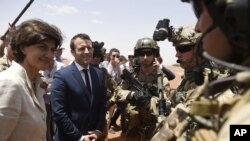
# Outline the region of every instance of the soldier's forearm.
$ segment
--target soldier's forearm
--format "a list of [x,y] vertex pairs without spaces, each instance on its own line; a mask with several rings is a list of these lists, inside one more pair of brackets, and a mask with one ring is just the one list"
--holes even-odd
[[3,57],[4,55],[4,49],[5,47],[3,43],[2,42],[1,40],[0,47],[0,57]]

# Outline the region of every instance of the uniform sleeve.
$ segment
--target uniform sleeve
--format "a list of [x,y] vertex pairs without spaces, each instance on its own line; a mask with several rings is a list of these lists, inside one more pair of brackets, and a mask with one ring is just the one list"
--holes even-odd
[[230,115],[228,119],[222,127],[220,131],[219,132],[218,137],[218,141],[229,141],[230,133],[230,129],[229,131],[230,125],[238,125],[240,125],[238,124],[245,125],[249,125],[250,123],[250,115],[249,111],[250,107],[250,103],[248,102],[242,105],[240,105],[242,101],[235,106],[237,108],[233,108],[231,111]]
[[0,140],[3,141],[7,141],[10,136],[15,128],[18,122],[19,116],[21,112],[21,96],[19,91],[21,90],[20,86],[16,83],[11,80],[0,80]]
[[121,81],[123,82],[115,89],[115,92],[114,97],[116,101],[122,102],[126,102],[126,99],[128,95],[129,94],[131,93],[131,91],[126,89],[128,89],[128,85],[125,81]]
[[0,72],[4,71],[5,69],[6,71],[7,65],[5,61],[5,58],[3,57],[1,58],[0,59]]

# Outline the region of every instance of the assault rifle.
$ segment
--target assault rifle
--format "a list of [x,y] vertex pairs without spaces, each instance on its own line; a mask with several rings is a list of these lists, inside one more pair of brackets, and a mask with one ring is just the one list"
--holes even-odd
[[122,78],[127,81],[128,81],[129,85],[130,85],[137,91],[142,95],[137,95],[135,98],[136,101],[138,97],[139,98],[143,96],[146,97],[150,98],[154,96],[157,96],[157,94],[150,89],[147,85],[143,85],[137,80],[133,77],[132,77],[130,73],[127,69],[123,69],[123,73]]
[[[193,120],[193,116],[190,114],[191,112],[190,106],[188,106],[184,103],[179,103],[172,111],[168,117],[164,119],[161,124],[159,124],[155,131],[153,136],[151,139],[151,141],[157,141],[161,140],[163,141],[168,140],[172,140],[182,136],[183,132],[191,125]],[[193,101],[197,101],[204,93],[208,85],[208,72],[206,72],[204,83],[203,85],[199,86],[191,93],[193,93],[192,95]]]
[[163,70],[159,69],[157,71],[157,85],[159,97],[158,103],[159,107],[158,106],[159,110],[159,115],[160,117],[164,117],[168,115],[170,112],[170,107],[167,107],[166,103],[166,99],[164,98],[163,89],[163,80],[162,71]]

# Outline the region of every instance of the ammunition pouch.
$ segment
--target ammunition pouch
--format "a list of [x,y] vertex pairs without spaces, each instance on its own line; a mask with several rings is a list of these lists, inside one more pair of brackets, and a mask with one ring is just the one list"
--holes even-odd
[[182,104],[178,104],[173,110],[169,116],[160,124],[156,130],[156,133],[151,140],[151,141],[166,140],[172,140],[178,137],[180,137],[187,127],[191,120],[191,119],[188,115],[188,109]]

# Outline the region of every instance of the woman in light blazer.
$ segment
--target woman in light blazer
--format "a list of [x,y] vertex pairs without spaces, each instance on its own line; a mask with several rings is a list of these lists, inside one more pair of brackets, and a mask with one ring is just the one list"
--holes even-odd
[[41,87],[43,83],[38,72],[41,70],[45,70],[53,60],[55,50],[60,47],[62,40],[62,36],[60,30],[56,27],[41,20],[32,19],[34,20],[28,20],[24,22],[19,26],[17,26],[16,31],[12,34],[11,45],[15,58],[10,68],[0,73],[0,141],[31,141],[46,140],[46,111],[43,96],[45,93],[45,88]]

